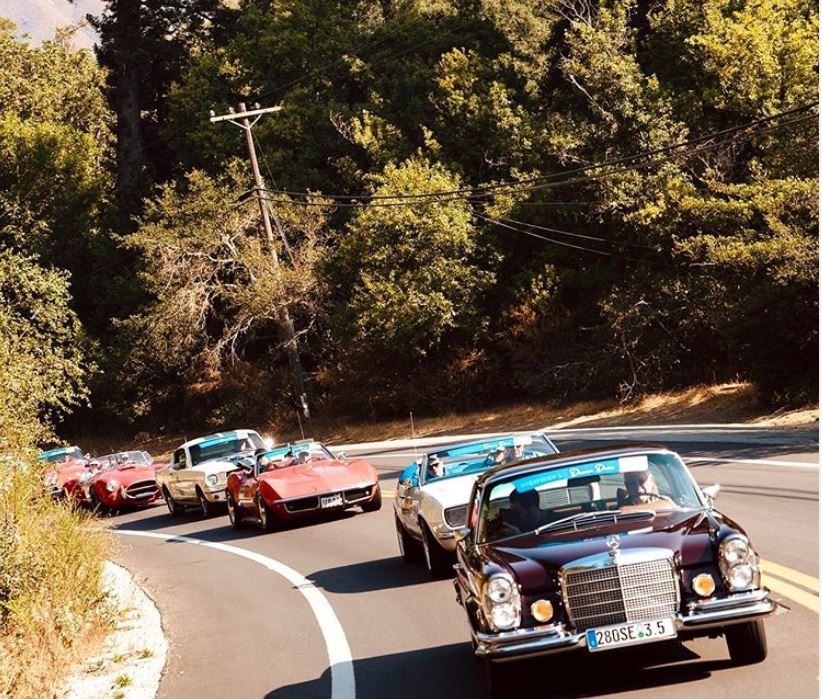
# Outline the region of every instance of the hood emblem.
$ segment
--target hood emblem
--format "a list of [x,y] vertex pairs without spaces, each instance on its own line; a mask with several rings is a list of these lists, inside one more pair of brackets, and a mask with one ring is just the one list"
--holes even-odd
[[612,558],[616,558],[620,550],[620,539],[618,535],[609,535],[606,540],[606,545],[608,549],[609,554]]

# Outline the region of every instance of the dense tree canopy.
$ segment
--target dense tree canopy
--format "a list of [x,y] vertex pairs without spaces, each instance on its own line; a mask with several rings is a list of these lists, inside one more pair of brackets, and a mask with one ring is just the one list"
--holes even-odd
[[[73,306],[96,340],[92,356],[105,370],[92,387],[95,404],[160,425],[180,417],[179,401],[216,423],[265,404],[290,403],[285,357],[271,323],[279,307],[290,309],[310,376],[313,402],[364,413],[457,407],[513,396],[565,399],[609,395],[629,399],[653,390],[738,377],[755,380],[775,404],[816,397],[818,338],[817,5],[806,0],[459,0],[240,0],[111,0],[99,26],[101,67],[57,41],[34,51],[0,30],[0,54],[11,68],[0,81],[0,98],[13,106],[0,117],[0,225],[6,249],[72,272]],[[254,126],[281,265],[275,266],[260,239],[259,214],[248,200],[251,184],[242,164],[243,133],[228,123],[209,123],[208,110],[223,112],[240,102],[284,105]],[[126,260],[96,286],[79,284],[80,260]]]

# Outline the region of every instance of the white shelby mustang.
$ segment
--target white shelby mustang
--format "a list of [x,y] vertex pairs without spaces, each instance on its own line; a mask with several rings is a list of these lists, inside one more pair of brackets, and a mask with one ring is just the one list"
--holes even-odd
[[455,532],[466,525],[466,514],[473,485],[480,474],[494,468],[531,458],[556,454],[559,449],[541,433],[513,433],[441,447],[423,455],[403,471],[398,482],[394,503],[395,521],[401,554],[406,563],[416,562],[422,553],[430,573],[437,578],[450,573],[454,562]]
[[266,443],[256,431],[242,429],[209,435],[185,442],[175,450],[169,468],[157,473],[157,484],[171,514],[176,516],[182,514],[187,506],[198,506],[205,517],[212,514],[217,506],[226,502],[226,483],[228,474],[242,467],[243,463],[252,464],[255,450],[266,447]]

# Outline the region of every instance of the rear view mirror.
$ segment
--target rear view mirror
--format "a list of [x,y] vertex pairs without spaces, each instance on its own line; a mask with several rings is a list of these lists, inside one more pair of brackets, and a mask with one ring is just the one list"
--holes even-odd
[[708,500],[710,505],[712,506],[714,501],[718,495],[722,487],[718,484],[713,484],[702,489],[703,493]]

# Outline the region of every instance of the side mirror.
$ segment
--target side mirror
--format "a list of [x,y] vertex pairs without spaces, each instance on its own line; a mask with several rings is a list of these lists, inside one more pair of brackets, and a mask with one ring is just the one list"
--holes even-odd
[[714,501],[718,495],[721,489],[720,484],[713,484],[702,489],[703,494],[708,500],[710,505],[713,506]]
[[458,542],[464,541],[470,535],[471,531],[470,527],[465,526],[459,528],[454,531],[455,539]]
[[347,455],[345,451],[344,451],[337,453],[337,459],[340,461],[346,461],[347,459]]
[[84,456],[85,459],[88,460],[92,457],[91,456],[90,452],[86,452]]
[[402,480],[398,482],[396,493],[396,499],[403,499],[407,497],[411,486],[410,481],[406,480]]

